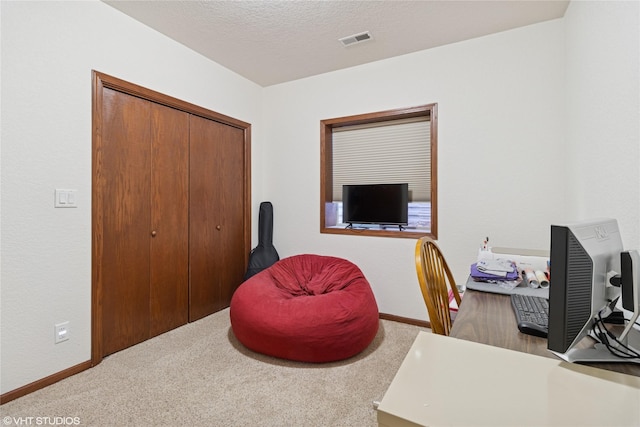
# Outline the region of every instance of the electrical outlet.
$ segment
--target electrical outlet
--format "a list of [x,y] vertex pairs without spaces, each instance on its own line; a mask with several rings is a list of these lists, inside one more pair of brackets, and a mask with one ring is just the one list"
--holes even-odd
[[57,324],[56,323],[54,328],[55,332],[55,338],[54,343],[56,344],[65,341],[69,339],[69,323],[68,321]]

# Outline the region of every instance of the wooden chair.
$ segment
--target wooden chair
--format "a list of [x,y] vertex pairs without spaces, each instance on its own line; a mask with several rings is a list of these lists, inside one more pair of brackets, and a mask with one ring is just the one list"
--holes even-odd
[[443,335],[449,335],[452,325],[449,294],[452,294],[458,306],[461,301],[453,276],[442,253],[436,243],[430,237],[422,237],[417,241],[415,249],[415,260],[418,279],[421,291],[428,311],[432,332]]

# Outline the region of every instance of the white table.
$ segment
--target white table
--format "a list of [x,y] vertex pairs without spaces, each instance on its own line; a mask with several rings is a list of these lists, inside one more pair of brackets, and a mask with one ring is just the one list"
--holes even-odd
[[566,362],[455,338],[420,332],[378,407],[378,422],[380,426],[450,425],[519,426],[569,426],[640,426],[640,378],[629,375]]

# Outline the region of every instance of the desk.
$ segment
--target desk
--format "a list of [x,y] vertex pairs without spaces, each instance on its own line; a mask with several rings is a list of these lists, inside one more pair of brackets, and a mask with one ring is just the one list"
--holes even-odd
[[[509,349],[560,360],[547,349],[547,339],[524,334],[519,332],[508,295],[475,291],[468,288],[464,294],[459,310],[454,321],[450,335],[457,338]],[[614,364],[597,363],[592,366],[633,375],[640,376],[640,364],[626,363]]]
[[380,426],[470,426],[474,425],[493,426],[568,426],[640,426],[640,378],[585,366],[420,331],[378,407],[377,419]]

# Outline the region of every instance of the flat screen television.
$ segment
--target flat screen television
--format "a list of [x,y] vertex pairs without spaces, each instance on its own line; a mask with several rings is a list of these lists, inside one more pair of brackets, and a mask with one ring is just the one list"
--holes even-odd
[[396,225],[400,226],[408,224],[408,183],[400,184],[378,184],[344,185],[342,189],[343,213],[343,222],[349,224],[365,224]]

